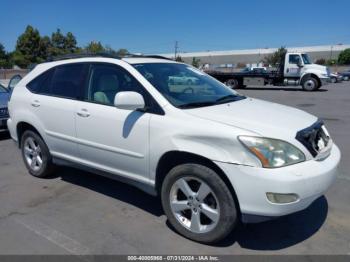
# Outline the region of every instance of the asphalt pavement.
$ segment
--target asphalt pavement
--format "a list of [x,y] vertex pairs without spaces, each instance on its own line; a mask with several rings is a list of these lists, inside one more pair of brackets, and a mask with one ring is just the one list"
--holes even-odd
[[204,245],[186,239],[174,232],[167,222],[162,210],[159,199],[148,195],[131,186],[92,174],[70,168],[60,168],[52,178],[46,179],[34,178],[27,173],[21,158],[20,152],[6,133],[0,136],[0,254],[350,254],[350,108],[350,81],[326,86],[317,92],[304,92],[299,88],[246,88],[238,91],[246,95],[296,107],[316,115],[324,120],[334,140],[343,152],[337,179],[325,196],[318,199],[307,210],[272,221],[256,224],[241,225],[225,240],[215,245]]

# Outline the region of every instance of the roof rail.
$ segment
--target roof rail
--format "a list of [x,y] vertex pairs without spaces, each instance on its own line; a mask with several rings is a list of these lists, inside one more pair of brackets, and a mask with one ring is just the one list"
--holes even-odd
[[69,59],[83,58],[90,57],[102,57],[109,58],[120,59],[123,57],[109,53],[102,52],[96,53],[92,53],[86,52],[84,53],[74,53],[61,55],[59,56],[51,57],[46,61],[48,62],[64,60]]
[[48,58],[49,59],[45,62],[50,62],[63,60],[80,58],[93,57],[97,57],[112,58],[116,59],[129,58],[152,58],[161,59],[172,60],[172,59],[165,57],[157,55],[151,55],[133,54],[129,53],[124,56],[119,56],[115,54],[111,53],[102,52],[96,53],[92,53],[86,52],[84,53],[74,53],[57,56]]
[[158,59],[173,60],[173,59],[166,57],[158,55],[151,55],[135,54],[128,54],[124,57],[127,58],[153,58]]

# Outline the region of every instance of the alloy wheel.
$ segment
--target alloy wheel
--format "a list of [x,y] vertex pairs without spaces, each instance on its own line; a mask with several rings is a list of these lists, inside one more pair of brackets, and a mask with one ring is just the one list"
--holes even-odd
[[174,183],[170,191],[170,206],[173,214],[181,225],[194,233],[205,233],[209,232],[215,228],[220,218],[220,210],[219,203],[215,194],[211,188],[203,181],[194,177],[182,177]]

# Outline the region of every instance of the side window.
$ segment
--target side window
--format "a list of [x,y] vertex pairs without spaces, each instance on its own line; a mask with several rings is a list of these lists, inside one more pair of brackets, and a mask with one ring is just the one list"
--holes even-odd
[[98,103],[108,105],[114,105],[114,100],[115,96],[118,92],[125,91],[133,91],[137,92],[141,94],[145,97],[145,91],[139,82],[128,72],[124,69],[116,65],[100,64],[93,64],[92,67],[89,82],[88,88],[85,93],[85,98],[83,100]]
[[49,90],[50,79],[52,71],[52,69],[41,74],[35,78],[30,82],[27,84],[27,88],[32,92],[34,93],[38,93],[42,90]]
[[292,64],[298,64],[298,61],[300,61],[300,56],[298,55],[289,55],[289,63]]
[[[50,95],[67,98],[71,98],[73,99],[77,98],[80,91],[85,82],[87,69],[87,64],[70,64],[56,67],[52,75],[50,89],[48,94]],[[39,93],[44,93],[43,91]]]

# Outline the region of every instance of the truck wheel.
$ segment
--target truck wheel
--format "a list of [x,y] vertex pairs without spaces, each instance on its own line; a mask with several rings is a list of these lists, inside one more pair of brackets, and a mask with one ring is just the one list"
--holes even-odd
[[237,220],[237,213],[234,200],[230,191],[222,179],[212,170],[204,166],[196,164],[184,164],[175,167],[168,173],[163,183],[161,193],[162,205],[165,213],[169,221],[176,231],[187,238],[204,243],[211,243],[219,241],[228,235],[233,229]]
[[230,87],[230,88],[235,89],[239,88],[239,83],[237,79],[230,79],[228,80],[227,80],[225,84]]
[[23,159],[26,166],[30,174],[36,177],[42,178],[47,177],[53,173],[54,169],[54,165],[52,162],[52,157],[47,146],[41,137],[36,133],[30,130],[23,132],[21,140],[21,150]]
[[314,91],[318,89],[319,89],[320,86],[318,82],[314,77],[308,76],[307,76],[304,81],[303,80],[302,86],[305,91]]

